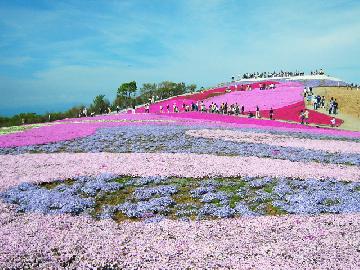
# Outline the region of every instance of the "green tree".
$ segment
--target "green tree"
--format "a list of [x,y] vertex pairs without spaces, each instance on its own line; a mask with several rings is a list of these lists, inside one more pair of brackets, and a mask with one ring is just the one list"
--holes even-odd
[[197,87],[197,85],[195,84],[191,84],[186,87],[186,91],[187,93],[191,93],[195,92],[195,91]]
[[65,118],[69,118],[76,117],[79,115],[80,109],[81,111],[83,107],[84,109],[84,105],[77,105],[79,106],[75,106],[71,108],[65,112],[63,117]]
[[181,95],[186,93],[187,88],[184,82],[180,82],[182,83],[177,83],[174,89],[173,94],[174,95],[176,96]]
[[115,108],[118,106],[121,108],[126,108],[130,106],[132,98],[130,97],[124,96],[120,96],[120,95],[116,97],[113,103],[112,107]]
[[126,108],[130,106],[132,106],[133,100],[132,102],[133,98],[132,95],[136,95],[135,94],[137,90],[137,86],[135,81],[131,81],[131,82],[121,84],[119,88],[117,90],[117,94],[116,98],[113,103],[113,107],[119,106],[122,108]]
[[132,97],[131,96],[131,95],[136,93],[137,87],[135,80],[130,82],[121,84],[117,91],[117,95],[120,96]]
[[174,95],[175,95],[175,93],[176,83],[168,81],[164,81],[158,84],[158,91],[160,99],[165,99],[170,97]]
[[148,100],[149,99],[153,96],[154,96],[158,95],[157,91],[158,89],[156,84],[154,83],[144,83],[141,89],[140,90],[140,94],[144,100]]
[[91,105],[89,109],[90,112],[94,112],[97,114],[106,112],[108,107],[110,107],[110,103],[106,98],[105,100],[105,95],[99,95],[95,97],[92,104]]

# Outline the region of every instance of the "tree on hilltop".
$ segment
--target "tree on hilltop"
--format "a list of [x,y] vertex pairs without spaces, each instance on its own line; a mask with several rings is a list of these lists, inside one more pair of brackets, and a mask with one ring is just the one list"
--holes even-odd
[[122,108],[126,108],[130,106],[132,106],[132,95],[136,93],[137,89],[137,86],[135,81],[131,81],[131,82],[121,84],[117,90],[117,95],[113,103],[113,107],[114,107],[118,106]]
[[197,85],[195,84],[191,84],[186,87],[187,92],[186,90],[187,93],[191,93],[195,92],[195,91],[197,87]]
[[108,107],[110,107],[110,103],[106,98],[105,100],[105,95],[97,95],[94,99],[92,104],[91,104],[89,109],[91,112],[95,112],[97,114],[106,112]]
[[131,82],[121,84],[117,91],[117,96],[131,97],[132,94],[136,94],[135,93],[137,89],[137,86],[135,81],[131,81]]
[[176,91],[176,86],[177,84],[173,82],[169,81],[164,81],[158,84],[158,91],[160,99],[165,99],[170,97],[173,96]]
[[154,83],[144,83],[140,90],[140,94],[144,100],[148,100],[149,99],[153,96],[159,95],[158,94],[158,88],[156,84]]

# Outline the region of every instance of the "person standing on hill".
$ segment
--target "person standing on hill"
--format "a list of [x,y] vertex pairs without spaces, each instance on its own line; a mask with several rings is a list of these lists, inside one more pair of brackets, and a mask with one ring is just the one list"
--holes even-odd
[[221,103],[220,108],[220,113],[223,114],[224,114],[224,103]]
[[304,117],[305,123],[307,126],[309,123],[309,111],[306,109],[304,113]]
[[313,105],[313,109],[316,110],[317,110],[317,97],[315,96],[314,95],[312,101]]
[[260,118],[261,116],[260,115],[260,111],[258,105],[256,108],[256,116],[255,114],[256,118]]
[[322,96],[321,101],[321,108],[325,108],[325,103],[326,101],[325,96]]
[[150,108],[149,104],[146,104],[145,109],[145,113],[149,113],[150,112],[149,109]]
[[334,116],[330,121],[330,123],[331,127],[335,127],[336,125],[336,120]]
[[273,118],[274,112],[272,106],[269,113],[270,117],[270,120],[275,120]]
[[335,99],[333,103],[333,113],[336,114],[337,114],[338,106],[337,100]]
[[316,100],[317,105],[317,109],[319,109],[321,106],[321,96],[319,95],[318,94],[316,98],[317,102]]
[[329,114],[332,114],[333,112],[334,103],[334,99],[332,96],[329,102]]
[[304,124],[304,111],[302,110],[301,109],[299,117],[301,121],[301,124]]
[[307,95],[307,105],[310,105],[312,100],[312,96],[309,92]]

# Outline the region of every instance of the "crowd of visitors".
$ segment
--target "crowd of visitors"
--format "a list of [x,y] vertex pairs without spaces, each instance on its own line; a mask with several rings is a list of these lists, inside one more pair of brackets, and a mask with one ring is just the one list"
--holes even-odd
[[353,90],[354,89],[359,90],[360,88],[360,86],[358,84],[350,83],[351,84],[347,84],[347,90],[350,90],[348,89]]
[[304,75],[304,72],[300,72],[298,71],[294,72],[282,71],[282,70],[279,72],[260,72],[262,73],[257,72],[251,73],[247,73],[243,74],[242,79],[251,79],[264,78],[283,77],[300,76]]
[[[255,115],[251,112],[246,113],[244,105],[239,105],[238,103],[230,104],[227,103],[226,101],[219,105],[213,102],[206,107],[205,103],[202,101],[199,102],[192,102],[191,104],[187,104],[183,103],[182,106],[182,111],[187,112],[195,112],[193,111],[204,113],[214,113],[226,115],[245,115],[247,114],[249,118],[254,117],[261,118],[259,105],[256,109]],[[159,110],[160,113],[178,113],[180,112],[179,108],[175,102],[172,107],[172,109],[168,103],[166,106],[160,105]],[[270,119],[274,120],[274,111],[271,107],[270,114]],[[145,107],[145,113],[149,113],[150,111],[148,103]]]
[[[184,103],[180,107],[177,103],[169,104],[163,104],[159,105],[159,113],[178,113],[181,111],[188,112],[214,113],[228,115],[245,115],[250,118],[254,117],[258,119],[262,117],[260,107],[256,106],[255,112],[250,111],[246,112],[244,106],[237,103],[229,104],[226,102],[219,104],[213,102],[207,106],[203,101],[199,101],[195,102],[192,102],[188,104]],[[307,101],[307,105],[311,105],[314,110],[325,109],[330,114],[336,115],[338,113],[339,105],[336,99],[332,97],[327,103],[326,96],[314,95],[312,87],[305,87],[303,94]],[[310,112],[308,109],[300,110],[299,117],[299,123],[309,125]],[[303,74],[299,72],[294,73],[281,71],[280,73],[263,73],[258,76],[292,76]],[[150,113],[150,104],[155,103],[157,98],[153,96],[145,106],[145,113]],[[259,86],[260,90],[273,89],[277,86],[274,84],[260,84]],[[252,90],[251,85],[237,85],[234,90]],[[268,111],[270,120],[274,120],[275,116],[275,112],[273,108]],[[334,116],[330,122],[330,126],[336,126],[336,120]],[[312,75],[320,74],[324,74],[321,68],[319,71],[311,72]],[[230,88],[226,88],[225,92],[231,91]],[[247,74],[250,76],[257,76],[257,74]],[[117,111],[118,113],[118,106]]]
[[[187,112],[194,111],[204,113],[213,113],[227,115],[245,115],[250,118],[254,117],[258,119],[262,118],[260,108],[259,106],[256,106],[255,114],[251,111],[246,112],[244,105],[240,105],[237,103],[233,104],[229,104],[226,102],[219,104],[213,102],[206,107],[205,103],[202,101],[194,103],[188,104],[183,103],[182,107],[182,111]],[[159,108],[160,113],[179,113],[180,111],[178,106],[174,103],[171,109],[169,104],[165,107],[161,104]],[[309,125],[310,111],[307,109],[300,111],[299,118],[299,123]],[[325,108],[325,97],[313,96],[316,98],[312,99],[314,102],[314,109]],[[337,114],[338,105],[335,98],[331,98],[329,102],[329,114]],[[275,120],[275,112],[273,108],[270,108],[269,113],[269,120]],[[331,127],[336,125],[336,120],[334,116],[330,122]],[[148,104],[145,108],[145,112],[149,114],[149,107]],[[307,97],[312,96],[310,91]]]
[[274,83],[268,84],[261,83],[259,84],[259,88],[260,90],[275,89],[276,87],[276,85]]
[[150,104],[154,103],[160,99],[159,96],[151,96],[153,97],[149,98],[149,104]]
[[330,114],[336,114],[338,113],[339,105],[336,99],[335,100],[332,96],[328,103],[325,97],[326,96],[315,95],[312,91],[312,87],[305,87],[304,90],[304,97],[307,101],[307,105],[312,105],[315,111],[316,110],[320,109],[325,109]]
[[323,70],[321,69],[313,71],[312,72],[311,70],[310,75],[324,75],[325,74]]
[[[80,110],[78,116],[79,118],[84,117],[93,117],[97,114],[93,111],[94,112],[89,112],[85,106],[84,108]],[[99,113],[102,114],[106,113],[110,114],[112,112],[110,107],[106,108],[108,109],[102,109],[101,107]],[[117,106],[116,109],[117,112],[121,111],[120,110],[119,106]]]
[[[332,96],[328,102],[327,101],[325,97],[326,96],[315,95],[312,90],[312,87],[305,87],[304,90],[304,97],[307,101],[307,105],[311,105],[314,109],[314,110],[323,109],[330,115],[334,115],[338,114],[339,106],[337,100],[333,97]],[[336,120],[334,116],[330,121],[330,126],[332,127],[336,126]],[[302,111],[300,114],[300,118],[302,119]]]
[[[250,73],[246,73],[241,76],[238,77],[241,77],[243,79],[250,79],[265,78],[284,77],[303,76],[306,74],[302,71],[297,71],[293,72],[285,71],[282,70],[278,72],[263,72],[259,73],[259,72]],[[323,75],[325,74],[323,70],[321,69],[313,71],[312,72],[311,70],[310,75]],[[234,81],[234,77],[232,77],[233,79]]]

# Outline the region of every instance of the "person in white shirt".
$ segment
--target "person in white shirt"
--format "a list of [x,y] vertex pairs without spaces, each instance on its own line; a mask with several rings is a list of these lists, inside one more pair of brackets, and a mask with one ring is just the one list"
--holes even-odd
[[330,121],[331,127],[334,127],[336,124],[336,120],[334,116]]

